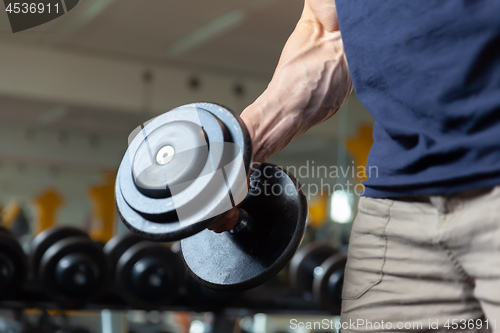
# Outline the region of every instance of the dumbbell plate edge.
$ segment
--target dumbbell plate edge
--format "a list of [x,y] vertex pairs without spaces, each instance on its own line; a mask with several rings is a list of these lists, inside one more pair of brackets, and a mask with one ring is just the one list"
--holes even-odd
[[[313,286],[313,296],[315,301],[319,307],[334,314],[340,314],[342,298],[342,292],[345,268],[347,257],[343,254],[339,253],[328,258],[319,268],[314,275]],[[332,283],[335,290],[335,295],[331,295]]]
[[[182,255],[187,267],[199,282],[213,289],[241,291],[258,286],[278,273],[289,261],[294,255],[304,236],[307,213],[307,202],[298,182],[292,175],[278,167],[270,164],[262,164],[251,177],[251,182],[258,184],[258,188],[252,188],[247,197],[239,207],[247,211],[253,220],[250,233],[242,232],[235,234],[228,232],[218,234],[209,230],[205,230],[181,241]],[[287,195],[270,195],[266,196],[264,188],[270,189],[275,183],[288,191]],[[265,177],[264,168],[271,177]],[[260,177],[254,176],[260,171]],[[258,196],[255,191],[260,191]]]
[[309,243],[299,250],[290,262],[289,277],[292,288],[304,292],[311,292],[314,271],[315,267],[319,266],[327,259],[338,252],[334,247],[328,244],[320,243]]

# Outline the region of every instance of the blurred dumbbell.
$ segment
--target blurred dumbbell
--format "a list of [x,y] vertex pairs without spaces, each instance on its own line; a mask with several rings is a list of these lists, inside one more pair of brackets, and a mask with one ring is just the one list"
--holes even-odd
[[108,276],[108,269],[106,259],[100,246],[93,242],[86,233],[76,228],[68,227],[54,227],[46,230],[37,235],[33,241],[29,257],[29,265],[34,278],[41,286],[46,294],[63,307],[80,307],[96,297],[106,287]]
[[21,286],[25,279],[27,270],[27,260],[26,256],[17,240],[11,235],[7,229],[0,227],[0,298],[7,294],[16,290]]
[[302,247],[293,258],[290,263],[289,276],[291,285],[295,289],[303,292],[312,293],[314,274],[315,269],[320,266],[323,262],[331,256],[339,252],[332,246],[325,244],[310,243]]
[[324,244],[311,243],[301,248],[291,261],[289,275],[292,287],[305,293],[311,294],[320,308],[337,314],[340,313],[340,309],[342,298],[342,290],[346,260],[346,256],[331,246]]
[[321,308],[336,314],[340,314],[342,299],[342,292],[345,268],[347,258],[344,254],[338,253],[330,257],[318,267],[315,270],[313,284],[313,295],[315,301]]
[[146,241],[138,235],[127,233],[113,237],[105,246],[104,251],[109,261],[115,292],[131,305],[143,308],[148,308],[171,303],[178,295],[184,272],[184,268],[180,259],[164,245]]

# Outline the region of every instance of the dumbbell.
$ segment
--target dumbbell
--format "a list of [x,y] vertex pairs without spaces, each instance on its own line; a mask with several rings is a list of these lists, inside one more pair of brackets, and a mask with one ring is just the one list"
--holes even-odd
[[336,314],[340,314],[342,299],[342,292],[345,268],[347,257],[341,253],[333,255],[323,262],[320,267],[315,268],[313,284],[313,293],[314,299],[317,304],[321,308]]
[[27,271],[27,260],[26,256],[17,240],[13,237],[7,229],[0,227],[0,299],[6,294],[10,293],[20,288],[25,279]]
[[346,260],[346,256],[333,247],[326,244],[310,243],[299,250],[290,263],[289,275],[291,286],[295,289],[313,296],[314,300],[320,308],[337,314],[340,313],[340,308],[342,300],[342,290]]
[[[168,241],[181,240],[182,256],[187,267],[197,280],[213,289],[244,290],[257,286],[278,273],[292,258],[303,238],[307,213],[306,199],[297,180],[286,171],[272,164],[261,164],[250,176],[250,189],[247,188],[247,179],[251,170],[251,139],[243,122],[234,112],[220,105],[209,103],[195,103],[182,106],[158,116],[141,129],[132,140],[122,161],[117,176],[115,190],[117,208],[123,222],[129,229],[143,237],[155,240]],[[218,234],[207,230],[225,212],[234,206],[238,206],[238,223],[231,231]]]
[[52,300],[65,307],[80,307],[99,295],[108,282],[108,269],[106,259],[101,247],[90,239],[84,231],[71,227],[53,227],[43,231],[33,239],[29,256],[29,266],[34,278]]
[[213,312],[232,305],[237,300],[241,297],[242,293],[240,291],[228,290],[218,290],[208,287],[202,283],[201,283],[190,274],[186,274],[184,286],[184,296],[186,304],[194,309],[208,310]]
[[[190,273],[185,265],[183,267],[184,272],[183,277],[183,282],[181,288],[181,294],[179,300],[180,304],[184,304],[196,310],[203,310],[216,311],[225,307],[229,306],[239,299],[242,294],[240,291],[228,290],[218,290],[208,287],[202,283]],[[180,242],[174,242],[171,247],[171,251],[177,256],[180,261],[182,261],[182,256]]]
[[184,271],[182,263],[178,257],[164,245],[146,241],[138,235],[130,233],[125,233],[114,237],[105,245],[104,250],[109,262],[115,292],[131,305],[143,308],[148,308],[171,303],[178,295]]

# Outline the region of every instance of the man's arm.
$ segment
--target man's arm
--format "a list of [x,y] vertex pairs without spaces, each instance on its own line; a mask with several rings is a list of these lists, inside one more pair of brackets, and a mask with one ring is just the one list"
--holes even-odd
[[[263,162],[310,128],[328,119],[338,111],[351,92],[352,86],[339,29],[334,0],[306,0],[303,12],[295,29],[287,41],[272,79],[268,87],[258,99],[244,110],[241,116],[248,128],[252,139],[254,162]],[[234,227],[238,215],[236,209],[232,209],[219,219],[210,229],[216,232],[230,231]]]
[[340,33],[334,0],[306,0],[301,17],[295,29],[287,41],[272,79],[268,87],[258,99],[244,110],[241,116],[248,128],[252,139],[254,158],[254,162],[263,162],[313,126],[326,120],[338,111],[352,90],[352,86]]

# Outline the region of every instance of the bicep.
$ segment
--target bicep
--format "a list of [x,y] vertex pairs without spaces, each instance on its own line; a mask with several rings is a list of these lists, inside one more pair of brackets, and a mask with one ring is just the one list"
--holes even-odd
[[301,18],[301,20],[313,21],[323,26],[326,30],[331,32],[340,30],[339,29],[335,0],[305,0],[305,4]]

